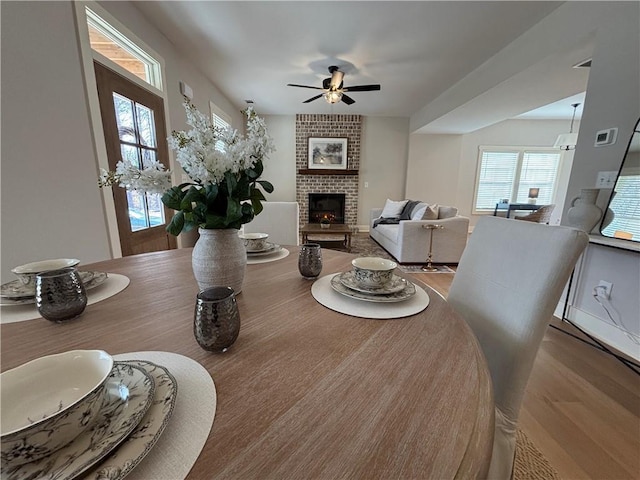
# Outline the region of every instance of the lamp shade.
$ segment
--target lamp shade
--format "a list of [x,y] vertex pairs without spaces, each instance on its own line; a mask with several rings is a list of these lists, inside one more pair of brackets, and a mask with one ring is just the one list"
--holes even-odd
[[557,138],[553,148],[558,148],[566,150],[571,150],[575,148],[577,141],[578,133],[568,133],[564,134],[560,134]]
[[538,198],[539,194],[539,188],[529,188],[528,197],[529,198]]

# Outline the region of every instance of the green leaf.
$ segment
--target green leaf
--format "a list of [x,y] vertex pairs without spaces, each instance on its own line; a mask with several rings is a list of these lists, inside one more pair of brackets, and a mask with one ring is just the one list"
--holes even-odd
[[196,203],[204,201],[204,196],[200,188],[194,186],[190,186],[192,187],[187,191],[182,200],[180,204],[180,210],[185,211],[192,211],[192,202],[196,202]]
[[274,189],[273,185],[269,182],[265,180],[258,180],[257,183],[259,183],[262,187],[267,193],[271,193],[275,190]]
[[237,186],[237,182],[236,178],[234,174],[230,172],[225,172],[225,181],[227,186],[228,192],[228,196],[232,196],[235,192]]
[[175,236],[178,236],[181,232],[184,226],[184,212],[178,211],[172,218],[170,223],[166,226],[166,231]]
[[180,210],[182,200],[186,193],[182,191],[181,186],[174,186],[162,195],[161,199],[163,203],[169,208],[175,210]]

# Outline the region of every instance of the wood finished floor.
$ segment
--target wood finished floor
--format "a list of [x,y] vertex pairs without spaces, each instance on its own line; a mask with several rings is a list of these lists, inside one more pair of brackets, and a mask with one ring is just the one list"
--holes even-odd
[[[519,425],[558,472],[562,479],[595,479],[599,480],[640,479],[640,376],[609,355],[550,327],[547,331],[536,359],[527,388],[520,415]],[[434,274],[418,273],[412,275],[428,284],[446,297],[454,275],[443,273]],[[558,318],[552,324],[576,334],[570,325],[562,324]]]

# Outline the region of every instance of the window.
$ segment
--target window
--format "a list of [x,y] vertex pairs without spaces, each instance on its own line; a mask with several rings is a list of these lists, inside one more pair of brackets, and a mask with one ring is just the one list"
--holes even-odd
[[539,188],[537,203],[542,205],[552,203],[555,194],[560,163],[561,153],[552,148],[488,147],[480,147],[474,202],[474,212],[493,211],[496,204],[503,199],[507,199],[513,203],[527,203],[529,188]]
[[96,52],[102,55],[156,88],[162,91],[161,70],[160,63],[123,34],[86,6],[85,10],[91,48]]
[[[211,118],[212,124],[216,127],[223,129],[231,127],[231,120],[230,116],[226,114],[223,110],[218,107],[212,102],[210,102]],[[225,150],[224,142],[218,141],[216,144],[216,149],[223,151]]]
[[633,241],[640,241],[640,204],[637,200],[640,189],[640,175],[625,175],[619,177],[616,183],[615,191],[615,195],[611,201],[610,207],[615,213],[614,217],[610,224],[602,230],[602,234],[606,236],[613,237],[628,238],[629,233]]

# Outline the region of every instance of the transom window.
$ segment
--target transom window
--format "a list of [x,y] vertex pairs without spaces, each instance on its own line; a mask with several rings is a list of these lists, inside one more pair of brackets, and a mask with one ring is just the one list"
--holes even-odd
[[89,8],[85,9],[91,49],[107,58],[144,81],[162,91],[161,70],[160,63],[114,27]]
[[537,203],[541,205],[553,203],[553,199],[556,191],[561,155],[556,149],[540,147],[531,148],[525,147],[480,147],[473,209],[475,214],[494,210],[496,204],[505,199],[512,203],[526,203],[528,199],[529,188],[539,188]]

